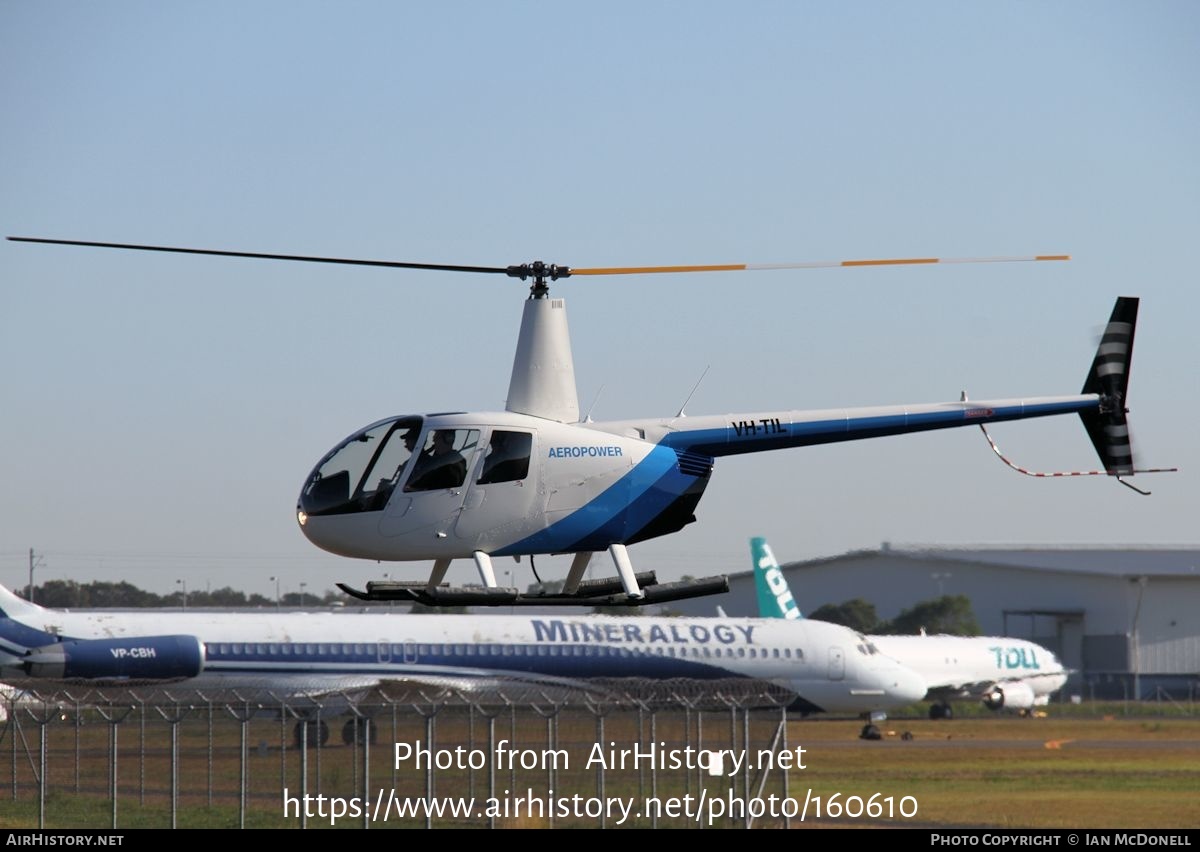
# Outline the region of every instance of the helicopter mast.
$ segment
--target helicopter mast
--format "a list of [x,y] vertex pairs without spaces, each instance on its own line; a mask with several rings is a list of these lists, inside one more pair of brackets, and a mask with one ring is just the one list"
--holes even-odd
[[525,301],[506,405],[508,411],[566,423],[579,422],[579,406],[564,298],[550,298],[547,281],[570,275],[569,269],[539,262],[510,268],[509,274],[519,278],[533,277],[529,298]]

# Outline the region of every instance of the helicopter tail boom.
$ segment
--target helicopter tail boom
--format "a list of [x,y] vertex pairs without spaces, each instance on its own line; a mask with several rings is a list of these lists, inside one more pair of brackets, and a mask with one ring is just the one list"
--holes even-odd
[[662,443],[674,448],[715,457],[880,437],[949,428],[1074,413],[1084,413],[1098,409],[1101,400],[1095,393],[1068,396],[981,400],[828,410],[760,412],[712,417],[687,417],[686,429],[680,429],[678,421],[663,424]]
[[714,457],[853,440],[1072,413],[1078,413],[1109,475],[1127,475],[1135,472],[1129,443],[1125,404],[1139,299],[1123,296],[1117,299],[1081,393],[1067,396],[987,400],[968,400],[965,396],[953,402],[847,409],[759,412],[720,416],[677,418],[639,426],[647,438],[674,448]]
[[[643,432],[674,448],[715,457],[799,446],[855,440],[970,425],[984,427],[989,423],[1073,413],[1079,414],[1105,469],[1085,473],[1114,476],[1132,488],[1122,477],[1149,472],[1170,472],[1176,468],[1137,468],[1134,462],[1125,407],[1139,299],[1121,296],[1115,304],[1080,394],[1071,396],[969,401],[965,394],[955,402],[870,408],[751,413],[721,417],[692,417],[661,422]],[[1081,473],[1034,473],[1011,463],[991,444],[1008,466],[1032,476],[1085,475]]]

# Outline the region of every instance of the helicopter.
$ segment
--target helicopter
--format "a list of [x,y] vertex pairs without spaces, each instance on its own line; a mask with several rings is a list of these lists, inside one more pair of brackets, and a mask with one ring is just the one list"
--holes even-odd
[[[787,263],[574,268],[541,262],[491,267],[280,254],[9,236],[19,242],[436,271],[499,274],[529,282],[504,411],[459,411],[389,416],[356,430],[321,457],[306,479],[296,502],[296,520],[304,536],[317,547],[341,556],[382,561],[433,561],[427,581],[375,581],[362,590],[338,584],[348,595],[365,600],[403,600],[429,605],[593,605],[638,606],[727,591],[727,577],[714,577],[660,584],[653,572],[634,572],[628,546],[677,532],[696,520],[695,512],[719,457],[965,426],[1017,420],[1069,414],[1079,414],[1104,468],[1080,473],[1111,476],[1141,494],[1125,477],[1170,469],[1139,469],[1134,466],[1125,407],[1138,304],[1137,297],[1118,297],[1081,392],[1062,396],[987,400],[959,400],[940,403],[829,410],[775,410],[713,416],[683,415],[614,421],[581,420],[564,299],[550,297],[550,283],[574,276],[714,272],[959,263],[1066,261],[1068,254],[970,258],[900,258]],[[574,554],[561,590],[524,592],[498,585],[493,558]],[[482,585],[452,587],[444,579],[455,559],[472,559]],[[606,551],[618,574],[610,579],[585,580],[593,556]],[[1040,476],[1010,463],[991,442],[1001,460],[1023,473]]]

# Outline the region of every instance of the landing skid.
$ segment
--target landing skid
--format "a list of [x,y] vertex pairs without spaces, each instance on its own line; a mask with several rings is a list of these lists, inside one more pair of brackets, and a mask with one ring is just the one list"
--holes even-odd
[[430,606],[642,606],[723,593],[729,590],[728,578],[723,576],[658,584],[654,571],[636,574],[636,580],[642,594],[633,598],[625,591],[625,579],[619,577],[579,582],[575,592],[520,592],[517,588],[468,586],[456,587],[415,582],[377,581],[368,582],[366,590],[359,590],[342,583],[336,584],[342,591],[354,598],[366,601],[405,601]]

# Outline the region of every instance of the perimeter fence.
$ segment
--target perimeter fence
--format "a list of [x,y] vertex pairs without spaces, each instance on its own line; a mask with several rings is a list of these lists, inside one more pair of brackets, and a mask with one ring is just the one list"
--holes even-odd
[[789,693],[773,685],[743,680],[697,682],[632,680],[590,683],[588,691],[517,684],[484,690],[388,684],[368,691],[342,692],[301,699],[260,690],[209,692],[182,689],[72,690],[10,696],[0,734],[0,786],[7,774],[6,828],[342,827],[682,827],[787,826],[795,816],[788,776],[801,764],[787,740]]

